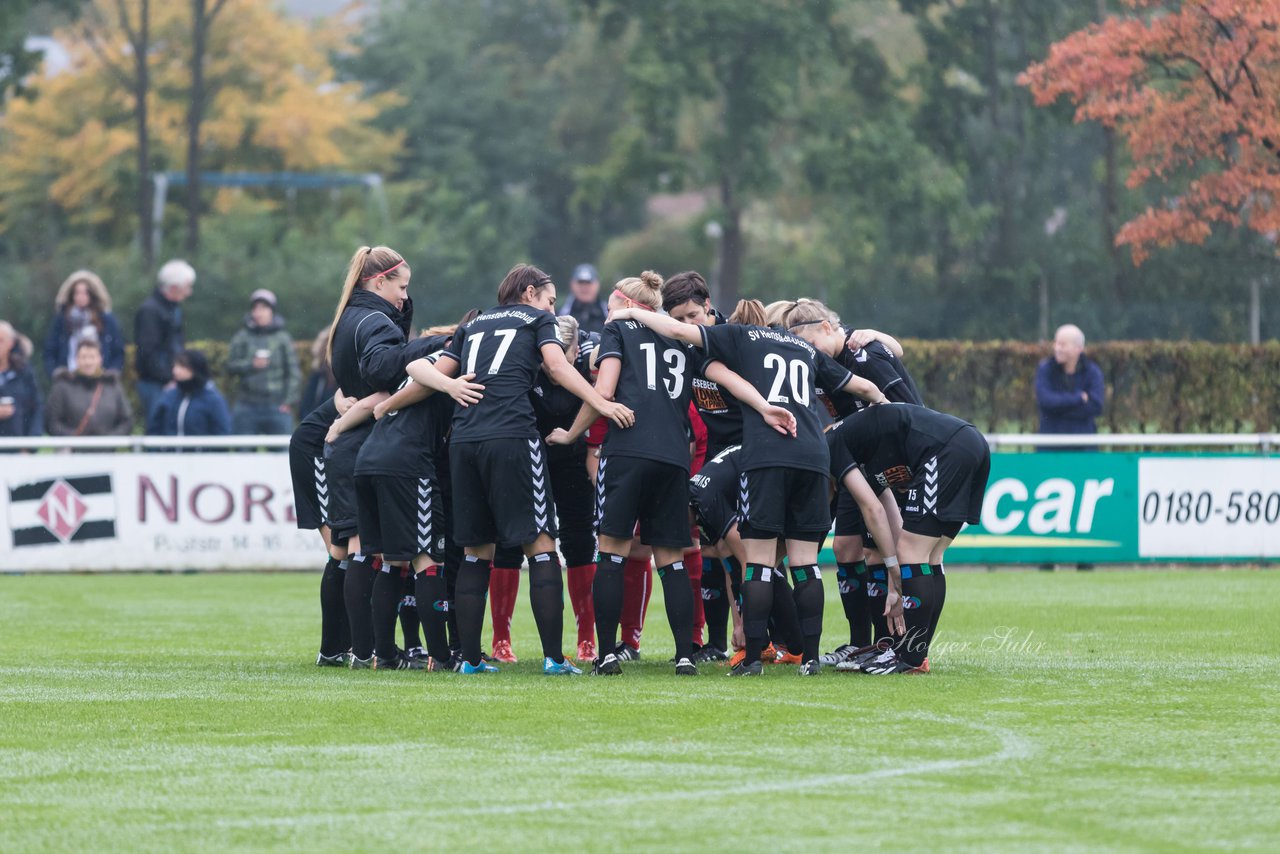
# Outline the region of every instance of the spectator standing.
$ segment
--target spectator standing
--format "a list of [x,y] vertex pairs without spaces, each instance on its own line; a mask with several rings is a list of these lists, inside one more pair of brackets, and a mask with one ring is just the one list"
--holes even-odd
[[1097,432],[1095,420],[1102,412],[1105,400],[1104,378],[1100,367],[1084,353],[1085,336],[1078,326],[1068,324],[1058,328],[1054,339],[1052,356],[1043,360],[1037,369],[1035,388],[1040,420],[1040,432],[1048,434],[1093,434]]
[[148,417],[146,434],[160,436],[231,435],[231,417],[225,400],[210,379],[208,362],[204,354],[196,350],[184,350],[175,355],[172,371],[173,386],[163,391]]
[[195,271],[187,261],[176,259],[165,263],[158,272],[158,287],[142,304],[136,313],[134,331],[135,361],[138,377],[137,389],[143,410],[143,418],[149,424],[150,414],[162,392],[171,381],[174,358],[184,347],[182,303],[190,296],[196,277]]
[[251,294],[249,311],[244,320],[244,327],[237,331],[231,340],[226,365],[226,373],[239,378],[233,414],[233,430],[237,435],[291,434],[293,430],[292,406],[297,402],[300,385],[300,369],[293,341],[284,327],[283,319],[277,313],[277,298],[269,289],[258,289]]
[[579,327],[582,331],[598,335],[603,331],[605,319],[608,313],[607,304],[599,299],[600,284],[597,270],[593,265],[583,263],[575,268],[571,282],[569,297],[565,299],[557,313],[561,316],[572,316],[578,321]]
[[325,402],[332,399],[338,388],[328,356],[329,329],[326,327],[316,336],[311,347],[312,371],[304,384],[299,409],[299,419],[304,418]]
[[0,320],[0,437],[39,436],[43,431],[41,401],[34,375],[29,365],[29,359],[33,349],[30,340],[18,333],[10,323]]
[[43,355],[46,375],[52,377],[59,368],[77,371],[79,344],[85,340],[96,340],[100,343],[101,369],[118,373],[124,369],[125,343],[121,328],[112,310],[111,298],[101,278],[90,270],[78,270],[67,277],[58,290],[55,301],[56,314],[46,336]]
[[54,373],[53,383],[45,409],[45,420],[48,433],[53,436],[100,436],[129,435],[133,422],[131,408],[116,370],[103,370],[104,358],[98,341],[90,338],[79,341],[75,370],[59,367]]

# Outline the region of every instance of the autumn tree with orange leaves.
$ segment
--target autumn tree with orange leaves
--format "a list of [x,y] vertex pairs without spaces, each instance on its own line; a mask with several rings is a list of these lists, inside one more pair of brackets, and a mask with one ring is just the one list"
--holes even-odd
[[1280,3],[1275,0],[1124,0],[1127,11],[1081,30],[1053,45],[1045,61],[1030,66],[1019,78],[1042,107],[1065,95],[1076,107],[1076,121],[1096,121],[1122,135],[1134,159],[1127,183],[1132,189],[1156,182],[1164,183],[1162,205],[1150,208],[1120,228],[1115,242],[1131,247],[1135,263],[1141,263],[1155,247],[1203,243],[1216,225],[1248,229],[1268,236],[1280,231]]

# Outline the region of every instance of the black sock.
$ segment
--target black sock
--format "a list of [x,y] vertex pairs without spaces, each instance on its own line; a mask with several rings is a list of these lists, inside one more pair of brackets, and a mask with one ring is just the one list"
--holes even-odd
[[446,604],[445,612],[449,646],[452,651],[460,653],[461,647],[461,637],[458,624],[456,604],[456,591],[457,579],[461,564],[463,558],[459,557],[456,561],[443,565],[446,588],[445,600]]
[[474,666],[481,662],[481,644],[491,566],[491,561],[467,555],[460,565],[456,587],[455,602],[457,621],[463,659]]
[[722,558],[728,576],[733,602],[740,602],[741,598],[741,588],[743,581],[743,568],[740,562],[734,557]]
[[558,664],[564,661],[562,649],[564,597],[562,572],[558,556],[555,552],[534,554],[528,559],[530,599],[543,650],[544,657],[549,657]]
[[728,650],[727,631],[730,604],[726,581],[727,575],[721,558],[704,556],[701,586],[708,645],[723,651]]
[[658,567],[657,572],[663,587],[664,599],[668,620],[676,646],[676,659],[691,658],[693,653],[693,619],[694,603],[689,578],[682,559],[670,564]]
[[929,564],[901,564],[904,617],[906,632],[897,645],[898,657],[911,666],[919,667],[928,654],[928,633],[934,609],[935,591],[932,573],[926,574]]
[[396,634],[399,603],[402,597],[402,584],[398,568],[384,564],[384,569],[378,573],[373,583],[371,602],[372,608],[375,651],[381,659],[394,659],[397,655]]
[[838,576],[840,597],[844,612],[850,628],[850,644],[857,648],[868,646],[871,642],[871,622],[869,613],[866,584],[869,578],[865,561],[838,563]]
[[884,611],[886,605],[887,587],[887,570],[883,564],[870,564],[866,567],[868,571],[867,592],[867,603],[868,613],[874,632],[876,642],[891,637]]
[[760,660],[761,652],[768,638],[768,626],[770,614],[773,609],[773,588],[771,579],[775,571],[771,566],[749,563],[745,566],[741,588],[741,605],[745,643],[743,664],[750,664]]
[[824,593],[820,570],[816,564],[790,567],[795,584],[793,595],[802,636],[802,658],[804,662],[818,660],[823,619]]
[[772,576],[773,594],[773,605],[771,613],[776,628],[776,632],[791,655],[801,654],[804,648],[804,640],[793,592],[786,579],[786,572],[782,569],[775,569]]
[[343,587],[345,579],[346,562],[330,558],[326,563],[322,576],[320,588],[320,597],[322,621],[322,636],[320,650],[321,654],[332,657],[346,652],[350,647],[350,635],[347,623]]
[[374,649],[374,635],[371,599],[375,578],[379,573],[372,568],[371,557],[360,555],[350,557],[344,581],[344,601],[351,638],[351,648],[354,656],[363,660],[373,655]]
[[946,597],[946,580],[944,564],[929,564],[933,579],[934,590],[933,594],[934,598],[933,610],[927,636],[927,640],[929,644],[933,642],[940,616],[944,606]]
[[420,623],[416,605],[415,582],[411,568],[401,572],[401,590],[402,594],[398,609],[398,613],[403,641],[403,649],[408,650],[422,647],[419,629]]
[[592,598],[596,624],[598,649],[600,657],[612,652],[616,647],[624,593],[624,576],[625,556],[601,552],[598,556],[592,587]]
[[429,655],[441,664],[447,662],[451,656],[448,642],[447,619],[449,604],[447,600],[447,588],[442,567],[436,566],[429,566],[415,576],[415,597],[418,604],[417,612],[422,625]]

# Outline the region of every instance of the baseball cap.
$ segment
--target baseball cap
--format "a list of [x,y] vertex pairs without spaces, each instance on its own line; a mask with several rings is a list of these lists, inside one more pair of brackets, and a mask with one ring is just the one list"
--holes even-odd
[[572,277],[573,281],[590,281],[599,280],[598,272],[593,265],[584,263],[577,266],[575,269]]
[[265,288],[261,288],[254,291],[250,296],[250,305],[261,301],[274,310],[277,306],[277,298],[273,292]]

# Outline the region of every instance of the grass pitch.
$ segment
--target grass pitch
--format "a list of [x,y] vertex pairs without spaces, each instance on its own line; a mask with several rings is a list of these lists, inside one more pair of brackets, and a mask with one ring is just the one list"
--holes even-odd
[[[536,636],[523,590],[514,638],[521,663],[493,677],[319,669],[312,665],[318,640],[318,577],[310,575],[0,577],[0,851],[300,850],[389,852],[418,849],[771,851],[968,849],[1275,850],[1280,847],[1280,628],[1280,573],[1234,570],[1071,573],[952,573],[931,676],[880,678],[828,673],[810,680],[777,666],[759,680],[728,680],[712,665],[695,679],[678,679],[665,661],[672,651],[657,589],[642,660],[617,679],[545,678],[538,671]],[[831,583],[824,648],[836,644],[843,620]]]

